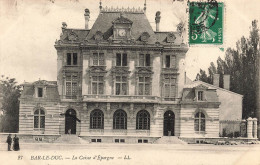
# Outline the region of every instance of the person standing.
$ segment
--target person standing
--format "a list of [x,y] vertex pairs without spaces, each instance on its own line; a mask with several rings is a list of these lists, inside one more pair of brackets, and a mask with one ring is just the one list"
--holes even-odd
[[16,135],[15,133],[15,137],[13,139],[14,142],[13,147],[14,152],[15,151],[19,151],[20,150],[19,143],[19,139]]
[[6,141],[8,144],[8,151],[11,151],[11,147],[12,141],[11,134],[9,134],[7,138],[7,141]]

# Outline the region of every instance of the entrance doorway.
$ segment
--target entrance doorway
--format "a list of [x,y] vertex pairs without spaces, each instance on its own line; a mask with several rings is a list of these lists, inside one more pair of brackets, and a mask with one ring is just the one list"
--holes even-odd
[[76,111],[72,109],[70,109],[66,111],[65,116],[65,134],[76,134]]
[[170,111],[166,111],[164,114],[164,130],[163,135],[166,136],[174,136],[174,130],[175,120],[175,116],[173,112],[169,110]]

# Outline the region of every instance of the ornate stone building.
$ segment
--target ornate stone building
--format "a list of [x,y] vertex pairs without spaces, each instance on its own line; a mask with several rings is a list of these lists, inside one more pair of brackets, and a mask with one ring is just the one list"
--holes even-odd
[[155,14],[156,31],[153,30],[145,14],[145,9],[113,9],[100,7],[100,14],[90,30],[89,25],[90,11],[85,9],[85,29],[75,29],[67,28],[66,22],[62,24],[62,32],[59,40],[54,43],[57,51],[57,82],[53,82],[41,80],[33,83],[25,83],[20,102],[20,132],[25,134],[50,135],[74,134],[94,142],[126,142],[130,143],[141,142],[152,142],[162,136],[193,137],[219,137],[219,107],[220,103],[217,96],[216,89],[210,89],[206,86],[201,84],[197,86],[185,87],[185,55],[189,47],[183,43],[181,32],[159,32],[160,12]]

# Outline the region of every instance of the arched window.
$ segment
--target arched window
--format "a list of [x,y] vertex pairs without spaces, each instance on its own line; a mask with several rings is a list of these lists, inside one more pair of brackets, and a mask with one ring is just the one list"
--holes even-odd
[[93,110],[90,115],[90,129],[104,129],[104,115],[102,111],[100,110]]
[[44,110],[40,109],[37,109],[34,113],[34,129],[37,130],[43,130],[45,127],[45,114]]
[[195,114],[194,127],[195,131],[198,133],[204,133],[205,131],[205,115],[201,112],[199,112]]
[[113,129],[127,129],[127,115],[125,111],[122,110],[118,110],[114,112],[113,121]]
[[149,112],[145,110],[142,110],[138,112],[136,118],[136,129],[141,130],[150,130],[150,116]]

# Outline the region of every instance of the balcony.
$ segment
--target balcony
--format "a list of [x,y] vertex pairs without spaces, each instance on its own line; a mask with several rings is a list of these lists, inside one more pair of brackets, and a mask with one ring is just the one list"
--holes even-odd
[[76,65],[67,65],[63,66],[63,71],[68,72],[74,72],[81,71],[82,66]]
[[178,74],[178,71],[179,69],[175,67],[173,68],[162,68],[162,73],[165,74]]
[[153,103],[157,103],[159,101],[159,97],[155,96],[147,96],[131,95],[133,96],[125,95],[84,95],[83,97],[83,101],[88,102],[137,102],[144,103],[142,102]]
[[73,101],[71,100],[78,101],[82,99],[82,97],[78,95],[79,96],[75,95],[71,96],[65,95],[61,95],[60,98],[62,101],[67,101],[65,100],[69,101]]

